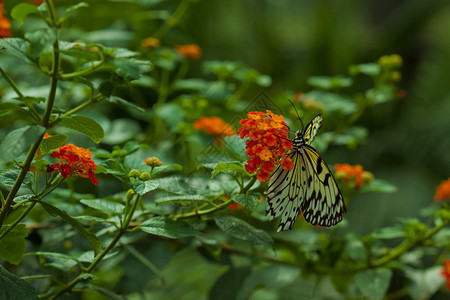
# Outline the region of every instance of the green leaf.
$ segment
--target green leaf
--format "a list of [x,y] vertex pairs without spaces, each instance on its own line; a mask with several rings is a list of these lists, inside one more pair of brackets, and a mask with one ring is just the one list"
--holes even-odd
[[386,292],[389,286],[392,275],[392,270],[388,269],[370,269],[365,271],[357,273],[355,277],[355,281],[356,285],[361,291],[364,295],[370,299],[376,299],[374,300],[382,299]]
[[232,267],[227,271],[220,276],[216,281],[209,292],[208,299],[213,300],[222,300],[237,299],[237,296],[244,282],[246,277],[251,273],[251,268],[247,266],[236,268]]
[[131,139],[137,135],[142,131],[140,126],[138,122],[132,119],[115,119],[110,126],[105,127],[106,131],[102,143],[113,145],[122,144],[127,141]]
[[30,45],[27,53],[37,61],[38,61],[40,56],[43,51],[47,51],[47,52],[51,50],[53,45],[56,40],[56,30],[53,28],[47,28],[45,29],[41,29],[31,32],[26,32],[25,37],[30,41]]
[[390,239],[401,238],[405,236],[405,231],[398,227],[384,227],[386,228],[377,229],[371,234],[373,238],[380,239]]
[[[127,176],[127,170],[117,161],[113,159],[109,159],[99,163],[98,166],[97,173],[101,173],[110,174],[120,177],[124,177]],[[100,167],[104,168],[104,170],[103,171]]]
[[218,163],[215,167],[213,173],[212,172],[211,179],[212,179],[218,174],[227,171],[236,171],[240,173],[246,174],[247,173],[244,167],[239,163]]
[[141,196],[142,196],[147,193],[158,188],[159,184],[160,183],[153,181],[155,180],[142,181],[138,179],[135,179],[133,184],[134,188],[135,191]]
[[5,162],[9,162],[18,158],[22,154],[29,150],[29,146],[36,141],[37,137],[41,135],[45,130],[45,128],[38,126],[27,126],[14,130],[7,135],[3,140],[0,146],[0,160]]
[[362,143],[367,139],[368,133],[368,129],[364,127],[358,126],[353,126],[348,128],[347,128],[341,133],[335,137],[334,142],[337,145],[345,145],[349,147],[351,149],[355,149],[358,145]]
[[108,98],[107,97],[107,101],[112,102],[110,103],[115,103],[128,108],[134,109],[141,112],[145,112],[145,109],[130,102],[124,99],[117,96],[112,96]]
[[0,116],[4,115],[10,112],[11,111],[18,110],[22,110],[22,107],[16,104],[12,103],[0,103]]
[[202,79],[190,78],[192,79],[180,79],[175,81],[172,86],[172,90],[175,91],[179,90],[196,91],[200,91],[204,90],[207,86],[207,81],[206,81]]
[[121,203],[116,202],[105,199],[83,199],[79,201],[89,207],[102,211],[112,213],[118,215],[122,215],[124,210],[125,206]]
[[29,14],[34,13],[38,13],[38,11],[37,6],[27,3],[21,3],[17,5],[11,10],[11,17],[16,20],[20,23],[22,24],[26,19]]
[[11,300],[25,300],[23,299],[32,300],[38,300],[39,298],[33,286],[8,271],[0,265],[0,299]]
[[201,195],[183,195],[179,196],[171,196],[160,198],[154,201],[157,203],[179,203],[183,201],[188,201],[186,202],[192,203],[193,201],[197,201],[210,202],[205,196]]
[[250,193],[252,194],[240,194],[234,195],[230,198],[234,201],[241,204],[244,208],[246,212],[251,213],[255,209],[259,199],[260,199],[260,195],[255,193]]
[[6,49],[11,55],[15,56],[25,62],[31,64],[35,63],[33,59],[27,55],[27,50],[30,44],[31,43],[21,38],[2,38],[4,39],[0,39],[0,47],[2,47]]
[[58,215],[66,222],[76,229],[79,233],[88,239],[93,248],[96,256],[100,252],[102,245],[100,239],[94,234],[88,231],[79,223],[64,211],[63,211],[52,205],[48,203],[43,202],[39,202],[44,208],[48,213],[54,216]]
[[[25,239],[28,235],[28,231],[25,224],[20,224],[15,227],[5,236],[0,240],[0,257],[12,264],[18,265],[22,259],[26,249],[26,243]],[[2,231],[10,227],[6,225],[2,227]]]
[[381,71],[381,67],[377,64],[373,63],[370,63],[366,64],[352,65],[349,67],[349,71],[350,75],[354,76],[360,73],[363,74],[373,77],[379,75]]
[[255,228],[244,221],[234,217],[228,216],[217,216],[215,219],[217,226],[225,232],[236,238],[249,241],[251,244],[258,245],[264,245],[272,248],[273,240],[267,232]]
[[[19,175],[20,171],[19,169],[7,169],[1,172],[0,173],[0,184],[3,184],[4,186],[11,187],[14,185],[16,180]],[[25,178],[23,182],[23,185],[28,187],[30,188],[32,183],[33,177],[34,177],[31,172],[28,172],[25,176]]]
[[42,155],[44,155],[55,149],[59,148],[67,142],[68,138],[66,135],[56,135],[46,138],[43,139],[39,147],[40,150]]
[[442,267],[440,266],[435,266],[425,270],[419,270],[409,269],[405,270],[405,274],[411,281],[408,286],[408,291],[412,299],[431,299],[432,297],[445,283],[444,277],[441,275]]
[[352,114],[358,110],[358,106],[352,98],[330,92],[321,90],[314,90],[307,93],[302,97],[305,99],[310,99],[316,102],[323,104],[325,111],[330,112],[338,112],[342,113],[346,115]]
[[307,79],[308,84],[314,87],[323,89],[328,90],[336,88],[349,87],[353,84],[353,79],[349,78],[339,77],[334,77],[316,76],[312,76]]
[[369,192],[388,193],[393,193],[397,191],[397,190],[396,186],[386,181],[379,179],[375,179],[362,186],[361,191],[362,192]]
[[75,11],[81,8],[89,7],[89,5],[88,4],[84,2],[81,2],[68,8],[65,11],[62,18],[61,17],[61,22],[68,18],[70,14],[71,14]]
[[143,222],[139,227],[143,231],[155,235],[162,236],[174,239],[186,237],[195,236],[202,233],[192,227],[192,226],[185,222],[180,220],[173,220],[168,218],[162,217],[153,217]]
[[63,117],[59,123],[60,125],[77,131],[87,136],[92,140],[98,144],[104,136],[104,132],[102,127],[94,120],[90,118],[83,116],[73,116],[69,117]]

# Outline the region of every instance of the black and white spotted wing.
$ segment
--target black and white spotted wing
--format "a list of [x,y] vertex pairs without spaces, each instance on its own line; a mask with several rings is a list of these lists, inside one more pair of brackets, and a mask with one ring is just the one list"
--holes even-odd
[[345,203],[335,180],[327,165],[314,148],[309,145],[313,140],[321,126],[322,119],[320,115],[316,115],[307,125],[303,134],[300,130],[296,132],[296,136],[293,140],[293,149],[287,153],[287,157],[291,159],[294,166],[292,170],[285,170],[279,165],[272,175],[270,180],[268,189],[266,193],[269,206],[267,207],[266,215],[270,215],[271,219],[281,216],[281,220],[278,229],[278,231],[291,229],[299,215],[302,213],[306,221],[314,225],[327,226],[327,227],[335,225],[341,221],[346,210]]

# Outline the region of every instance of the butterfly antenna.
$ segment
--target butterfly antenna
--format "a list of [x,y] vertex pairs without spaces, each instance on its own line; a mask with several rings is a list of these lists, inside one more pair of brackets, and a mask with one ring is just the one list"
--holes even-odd
[[304,126],[304,125],[301,118],[300,118],[297,110],[295,106],[291,100],[288,100],[292,105],[293,106],[295,110],[299,121],[301,122],[302,130],[303,132]]

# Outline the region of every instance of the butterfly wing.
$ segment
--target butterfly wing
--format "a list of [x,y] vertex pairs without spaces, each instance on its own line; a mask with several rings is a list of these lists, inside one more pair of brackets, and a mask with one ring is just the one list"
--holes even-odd
[[266,193],[269,206],[266,211],[266,215],[270,215],[271,220],[281,215],[281,220],[277,231],[287,230],[292,228],[299,214],[300,214],[303,201],[303,195],[305,194],[304,187],[302,184],[302,172],[297,171],[303,164],[302,159],[298,151],[291,151],[286,156],[291,159],[294,166],[292,170],[284,170],[280,164],[271,176],[268,189]]
[[303,135],[304,140],[307,145],[310,145],[314,139],[320,128],[322,124],[322,116],[318,113],[306,126]]
[[346,211],[345,203],[338,186],[328,166],[315,149],[308,145],[305,145],[298,149],[304,163],[305,170],[302,176],[304,180],[302,183],[306,186],[303,197],[304,200],[301,208],[304,217],[306,221],[314,225],[327,226],[327,227],[335,225],[343,219],[343,215]]

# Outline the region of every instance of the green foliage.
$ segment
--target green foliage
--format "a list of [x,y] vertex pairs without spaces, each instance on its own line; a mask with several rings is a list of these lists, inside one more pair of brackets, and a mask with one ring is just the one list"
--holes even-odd
[[[450,256],[449,205],[426,204],[421,214],[393,218],[389,211],[396,202],[405,210],[424,195],[412,195],[407,199],[396,199],[402,190],[392,178],[396,165],[391,166],[387,175],[374,166],[373,174],[365,170],[367,160],[381,161],[388,155],[401,164],[400,149],[386,153],[387,142],[369,148],[384,125],[397,140],[403,139],[392,124],[385,124],[389,109],[401,108],[402,91],[398,88],[404,59],[396,54],[370,58],[363,64],[339,34],[332,52],[350,55],[336,72],[319,68],[327,58],[312,56],[311,67],[288,65],[290,71],[274,65],[269,76],[253,67],[258,59],[251,40],[242,52],[253,51],[247,63],[239,62],[238,52],[216,52],[187,43],[197,37],[188,33],[193,28],[204,30],[193,19],[202,19],[201,5],[212,5],[189,0],[175,2],[121,0],[81,2],[71,6],[72,1],[46,1],[38,7],[25,1],[5,1],[6,17],[14,19],[11,36],[0,39],[0,72],[4,80],[0,82],[0,261],[0,299],[56,299],[70,293],[73,299],[171,298],[183,299],[391,299],[408,295],[414,299],[426,299],[444,294],[443,262]],[[271,222],[265,214],[267,182],[261,182],[246,167],[246,141],[235,134],[248,112],[267,110],[282,115],[292,130],[301,129],[297,117],[305,122],[320,113],[325,121],[313,145],[326,159],[338,182],[348,209],[343,221],[333,228],[315,228],[299,217],[292,231],[276,233],[278,219]],[[68,143],[87,150],[54,152]],[[367,198],[375,197],[379,214],[365,207],[371,203]],[[404,146],[409,151],[425,151],[425,146],[411,147],[409,137]],[[263,91],[254,96],[261,87],[279,93],[272,99]],[[288,71],[300,75],[290,81],[281,80]],[[348,171],[332,165],[340,157]],[[279,31],[276,38],[267,36],[269,44],[284,37]],[[313,37],[320,47],[320,33]],[[257,68],[268,71],[268,63]],[[381,209],[384,199],[390,204]],[[428,191],[425,201],[432,202]],[[423,164],[415,158],[414,165]]]

